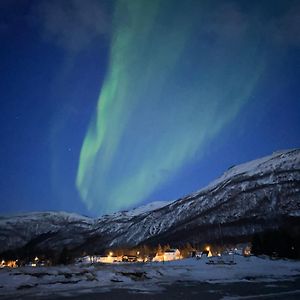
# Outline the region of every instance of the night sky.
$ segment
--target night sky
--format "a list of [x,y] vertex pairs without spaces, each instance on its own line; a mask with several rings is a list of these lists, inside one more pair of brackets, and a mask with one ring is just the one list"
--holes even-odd
[[147,0],[54,0],[50,1],[0,0],[0,66],[1,70],[0,91],[1,130],[0,165],[0,214],[32,211],[61,210],[93,216],[124,210],[157,200],[173,200],[203,187],[232,166],[283,149],[300,147],[300,1],[260,1]]

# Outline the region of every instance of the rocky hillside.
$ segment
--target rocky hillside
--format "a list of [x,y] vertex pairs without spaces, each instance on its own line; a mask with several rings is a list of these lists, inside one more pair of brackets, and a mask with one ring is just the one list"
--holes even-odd
[[154,205],[147,209],[143,208],[129,212],[121,212],[95,219],[88,218],[72,214],[48,212],[30,214],[0,218],[0,253],[10,249],[46,250],[59,251],[65,246],[74,251],[100,252],[108,248],[122,246],[135,246],[139,244],[146,244],[169,243],[173,245],[178,245],[188,242],[198,243],[228,241],[246,241],[255,233],[284,226],[296,228],[300,223],[300,149],[275,152],[271,155],[231,168],[207,187],[178,200],[166,205]]

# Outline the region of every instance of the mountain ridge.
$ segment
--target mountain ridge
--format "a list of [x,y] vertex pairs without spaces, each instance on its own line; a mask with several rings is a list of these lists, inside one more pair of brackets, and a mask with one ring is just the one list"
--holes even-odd
[[49,212],[34,213],[10,217],[0,217],[0,242],[2,251],[18,249],[24,247],[34,239],[39,241],[31,247],[42,251],[49,248],[55,251],[61,251],[65,246],[76,251],[101,252],[108,248],[129,247],[145,244],[150,244],[154,245],[167,243],[178,245],[188,242],[197,244],[220,241],[219,223],[222,225],[222,234],[225,240],[233,240],[240,241],[249,239],[253,234],[289,224],[299,224],[300,216],[300,149],[280,150],[270,155],[229,168],[224,174],[205,187],[184,197],[162,206],[139,212],[139,208],[126,212],[120,212],[95,219],[74,214]]

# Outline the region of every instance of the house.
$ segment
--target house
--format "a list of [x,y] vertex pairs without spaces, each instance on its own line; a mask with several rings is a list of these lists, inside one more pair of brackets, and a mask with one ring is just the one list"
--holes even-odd
[[251,254],[251,249],[250,245],[248,245],[244,247],[243,251],[243,255],[246,256],[250,256]]
[[17,265],[17,260],[7,260],[9,261],[2,260],[0,264],[0,268],[8,267],[11,268],[15,268],[19,265]]
[[96,262],[103,263],[111,263],[119,261],[119,258],[117,256],[109,255],[107,256],[97,256],[97,258]]
[[112,253],[114,252],[109,252],[108,255],[88,255],[81,257],[77,258],[75,261],[76,263],[83,264],[104,263],[110,263],[123,261],[121,256],[116,256]]
[[92,263],[93,261],[93,257],[88,255],[86,256],[84,256],[78,259],[78,262],[87,263]]
[[180,251],[177,249],[169,249],[171,250],[166,250],[163,255],[163,260],[166,261],[170,261],[180,259],[181,257]]
[[154,262],[163,261],[170,261],[180,259],[182,258],[179,250],[177,249],[169,249],[162,253],[157,253],[155,257],[153,259]]
[[137,260],[137,256],[129,255],[123,255],[122,260],[124,262],[136,262]]

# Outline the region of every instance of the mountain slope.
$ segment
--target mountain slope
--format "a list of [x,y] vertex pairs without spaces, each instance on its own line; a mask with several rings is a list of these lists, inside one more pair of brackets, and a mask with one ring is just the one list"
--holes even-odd
[[120,244],[127,242],[133,243],[137,241],[158,241],[160,236],[162,240],[175,243],[182,239],[193,240],[198,242],[220,238],[219,228],[218,224],[222,224],[223,236],[246,236],[256,231],[269,227],[275,227],[278,219],[299,216],[300,208],[300,150],[277,152],[270,156],[235,167],[229,170],[220,178],[205,188],[173,203],[159,210],[153,211],[133,226],[129,232],[125,232],[118,240],[113,240],[113,243]]
[[[268,156],[231,168],[207,187],[169,204],[158,207],[154,206],[152,210],[144,209],[107,215],[95,220],[71,214],[61,213],[38,213],[15,217],[0,218],[0,240],[2,251],[23,247],[31,241],[36,240],[32,247],[43,250],[51,248],[59,251],[66,246],[75,251],[100,252],[110,247],[129,246],[134,246],[145,243],[149,244],[168,243],[178,245],[188,242],[201,243],[216,241],[221,239],[238,241],[247,240],[254,233],[287,225],[299,225],[300,215],[300,149],[279,151]],[[44,237],[40,241],[39,236]]]

